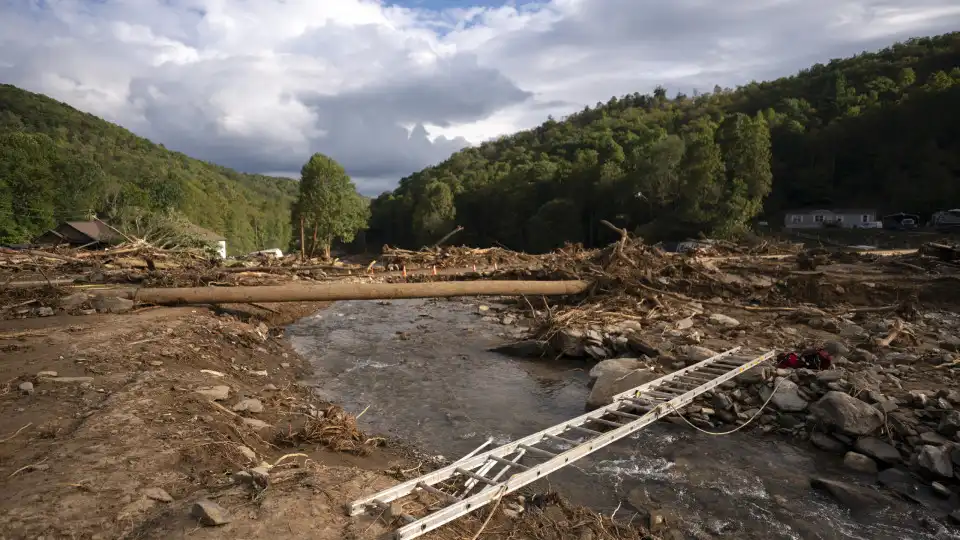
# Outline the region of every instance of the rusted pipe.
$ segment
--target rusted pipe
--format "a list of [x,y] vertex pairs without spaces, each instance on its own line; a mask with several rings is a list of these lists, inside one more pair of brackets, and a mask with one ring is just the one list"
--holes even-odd
[[526,281],[491,280],[487,281],[458,281],[411,283],[334,283],[307,285],[175,288],[128,288],[104,290],[96,293],[103,296],[117,296],[157,305],[239,303],[359,300],[475,296],[543,295],[547,296],[576,294],[585,292],[591,283],[584,281]]

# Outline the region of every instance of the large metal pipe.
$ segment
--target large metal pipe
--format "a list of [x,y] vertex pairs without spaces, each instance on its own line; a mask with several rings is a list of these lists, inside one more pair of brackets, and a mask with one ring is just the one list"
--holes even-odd
[[157,305],[281,302],[358,300],[472,296],[542,295],[546,296],[584,293],[591,283],[586,281],[526,281],[488,280],[484,281],[457,281],[410,283],[333,283],[306,285],[176,288],[128,288],[97,291],[101,296],[117,296]]

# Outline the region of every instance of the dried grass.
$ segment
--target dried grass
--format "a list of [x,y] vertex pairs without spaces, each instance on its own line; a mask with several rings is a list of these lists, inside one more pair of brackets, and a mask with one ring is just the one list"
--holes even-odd
[[291,427],[285,432],[281,432],[276,435],[274,442],[278,445],[293,447],[297,447],[305,445],[317,445],[326,447],[334,451],[348,453],[361,456],[368,455],[374,447],[384,444],[385,439],[377,437],[368,437],[357,427],[356,418],[351,415],[338,406],[332,405],[323,411],[322,418],[309,417],[297,428]]

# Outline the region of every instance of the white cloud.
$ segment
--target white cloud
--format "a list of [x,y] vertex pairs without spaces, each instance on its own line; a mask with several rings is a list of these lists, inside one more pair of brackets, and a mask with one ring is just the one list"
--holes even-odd
[[906,37],[939,33],[960,28],[960,7],[955,0],[623,0],[549,0],[518,6],[478,7],[465,0],[442,12],[385,5],[373,0],[0,0],[0,80],[48,95],[118,123],[173,149],[252,172],[297,170],[312,151],[326,152],[343,163],[367,192],[383,189],[404,175],[441,160],[464,145],[536,125],[552,113],[556,118],[615,95],[649,91],[659,83],[672,90],[708,89],[793,73],[808,64],[883,46]]

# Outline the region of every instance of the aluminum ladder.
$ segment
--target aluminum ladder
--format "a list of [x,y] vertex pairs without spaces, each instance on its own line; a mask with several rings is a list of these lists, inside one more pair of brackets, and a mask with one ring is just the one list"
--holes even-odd
[[[394,532],[393,539],[404,540],[415,538],[482,507],[573,462],[637,431],[689,404],[698,396],[775,356],[773,350],[748,360],[732,358],[741,348],[736,347],[700,362],[614,396],[612,403],[565,422],[485,452],[466,458],[422,476],[347,504],[347,515],[356,516],[369,510],[384,512],[408,522]],[[398,500],[418,491],[425,492],[435,496],[444,506],[419,519],[399,510]],[[467,482],[457,495],[437,489],[435,485],[456,476],[467,477]],[[536,464],[526,465],[518,463],[525,454],[544,460]],[[503,468],[492,477],[483,476],[500,464]],[[551,451],[537,447],[549,444],[561,448]],[[477,485],[482,485],[478,491],[471,493]],[[614,428],[604,432],[597,431],[604,428]],[[571,439],[578,436],[585,437],[579,440]],[[509,471],[506,479],[499,479]]]

